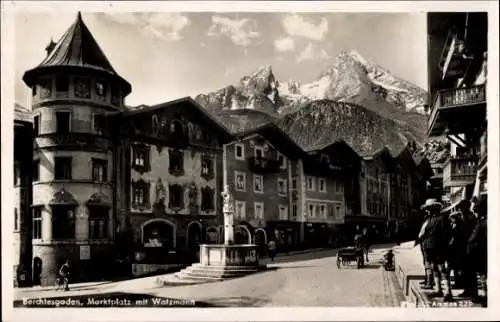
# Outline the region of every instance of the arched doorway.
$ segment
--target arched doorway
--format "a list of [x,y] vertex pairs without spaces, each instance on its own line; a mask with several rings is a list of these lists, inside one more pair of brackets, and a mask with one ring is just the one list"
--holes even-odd
[[150,248],[161,248],[174,249],[176,244],[176,238],[175,225],[169,221],[165,219],[152,219],[152,220],[145,222],[142,227],[142,241],[144,246]]
[[202,224],[196,221],[192,221],[194,222],[189,223],[187,227],[186,237],[187,239],[187,245],[188,249],[193,250],[197,250],[201,241],[202,241]]
[[267,235],[264,229],[263,228],[259,228],[255,230],[255,244],[258,245],[262,245],[262,244],[266,245],[267,243]]
[[235,227],[234,234],[234,240],[235,244],[251,244],[252,242],[252,238],[251,234],[249,230],[246,226],[242,225],[239,225]]

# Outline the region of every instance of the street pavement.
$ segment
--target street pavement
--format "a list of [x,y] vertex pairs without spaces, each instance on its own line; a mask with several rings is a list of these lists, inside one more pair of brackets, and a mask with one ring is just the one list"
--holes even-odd
[[15,299],[62,296],[77,296],[108,293],[132,294],[140,294],[157,297],[192,300],[205,306],[232,307],[330,306],[341,307],[363,306],[368,307],[399,307],[403,297],[394,272],[386,272],[381,265],[382,256],[387,247],[376,247],[369,255],[370,262],[363,268],[357,269],[355,264],[337,269],[336,264],[336,250],[325,250],[309,253],[277,257],[273,263],[267,259],[263,261],[268,264],[268,270],[248,276],[224,281],[187,285],[159,286],[156,282],[157,277],[149,277],[117,282],[84,285],[65,292],[50,290],[22,289],[15,290]]

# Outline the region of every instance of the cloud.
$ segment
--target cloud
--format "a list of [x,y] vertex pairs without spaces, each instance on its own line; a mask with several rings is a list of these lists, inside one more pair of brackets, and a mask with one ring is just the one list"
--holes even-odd
[[302,36],[314,40],[318,41],[323,40],[328,32],[328,22],[325,18],[321,18],[321,21],[317,24],[297,14],[292,14],[286,16],[282,21],[283,28],[288,35],[295,36]]
[[208,35],[214,37],[220,37],[221,35],[225,35],[231,39],[233,43],[237,45],[246,47],[250,45],[255,38],[259,38],[261,35],[255,30],[257,26],[257,22],[248,18],[236,19],[232,19],[227,17],[217,16],[212,16],[212,24],[208,32]]
[[181,32],[184,28],[188,27],[191,23],[189,18],[179,13],[119,13],[108,16],[117,23],[134,25],[139,29],[152,35],[156,38],[159,38],[168,41],[174,41],[182,39]]
[[274,41],[274,45],[277,51],[282,51],[280,52],[289,51],[293,51],[295,47],[295,43],[293,39],[290,37],[285,37],[283,38],[277,39]]
[[299,62],[310,60],[314,61],[321,60],[325,60],[331,58],[328,54],[324,49],[319,48],[319,46],[309,43],[296,59],[298,63]]

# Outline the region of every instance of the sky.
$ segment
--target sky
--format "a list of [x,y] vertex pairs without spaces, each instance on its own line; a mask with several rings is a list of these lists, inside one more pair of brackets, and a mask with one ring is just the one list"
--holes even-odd
[[[296,80],[305,83],[315,80],[322,71],[334,62],[336,56],[343,51],[357,51],[365,58],[375,62],[395,75],[425,89],[427,88],[426,18],[424,13],[351,13],[329,12],[307,13],[256,13],[250,12],[236,13],[228,12],[92,13],[82,12],[83,19],[117,72],[132,84],[132,92],[126,99],[126,105],[154,104],[183,97],[206,93],[237,83],[242,77],[267,64],[271,65],[276,78],[281,81]],[[76,19],[77,12],[46,11],[42,12],[17,12],[15,19],[15,101],[26,107],[30,107],[30,92],[22,80],[23,73],[41,62],[46,55],[45,48],[51,38],[56,42]]]

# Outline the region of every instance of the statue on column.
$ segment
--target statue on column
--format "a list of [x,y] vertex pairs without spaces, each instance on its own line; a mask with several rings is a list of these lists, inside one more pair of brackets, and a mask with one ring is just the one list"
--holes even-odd
[[224,190],[221,194],[223,198],[223,213],[234,213],[234,202],[232,194],[230,192],[229,187],[230,186],[226,185]]

